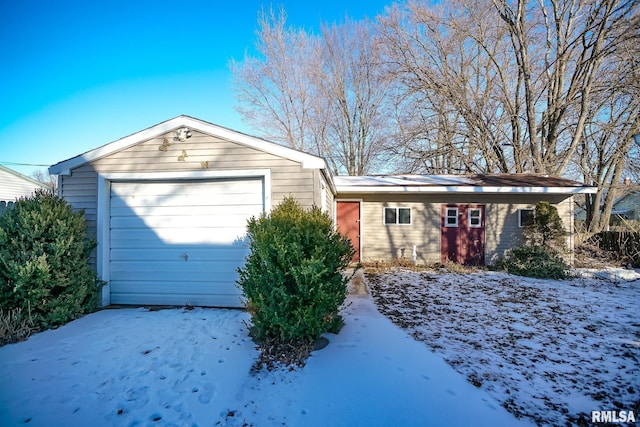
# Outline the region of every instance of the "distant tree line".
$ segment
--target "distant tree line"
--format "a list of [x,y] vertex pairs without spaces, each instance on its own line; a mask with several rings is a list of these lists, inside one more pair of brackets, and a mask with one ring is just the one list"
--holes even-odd
[[607,225],[616,191],[625,176],[639,179],[638,149],[631,136],[640,132],[640,23],[638,0],[447,0],[436,2],[417,0],[390,5],[376,20],[349,21],[321,25],[318,34],[286,25],[286,11],[265,10],[259,17],[255,54],[231,63],[239,111],[247,123],[272,140],[325,157],[335,173],[354,175],[380,173],[536,173],[571,177],[599,187],[599,192],[586,198],[588,231],[599,231]]

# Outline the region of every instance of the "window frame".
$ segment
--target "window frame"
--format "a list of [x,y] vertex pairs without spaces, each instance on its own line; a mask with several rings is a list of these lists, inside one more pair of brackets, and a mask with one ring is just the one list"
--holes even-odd
[[[533,216],[535,212],[535,208],[522,208],[518,209],[518,227],[520,228],[524,228],[528,225],[533,221]],[[531,214],[531,220],[528,224],[524,224],[523,222],[523,218],[522,216],[523,212],[530,212]]]
[[[402,207],[404,206],[396,207],[386,207],[386,205],[383,209],[383,225],[396,225],[407,226],[412,225],[413,215],[411,207]],[[400,210],[408,210],[409,214],[409,223],[400,222]],[[394,217],[396,222],[387,222],[387,210],[392,210],[395,212]]]
[[[458,216],[459,218],[459,208],[457,207],[452,207],[446,206],[445,208],[444,223],[445,227],[450,228],[457,228],[459,225]],[[454,224],[450,224],[448,220],[450,218],[455,218],[455,222]],[[450,216],[449,214],[449,210],[451,210],[455,211],[455,216]]]
[[[467,212],[468,217],[467,219],[469,228],[482,228],[482,208],[478,207],[468,207]],[[474,225],[472,221],[472,212],[478,212],[478,224]]]

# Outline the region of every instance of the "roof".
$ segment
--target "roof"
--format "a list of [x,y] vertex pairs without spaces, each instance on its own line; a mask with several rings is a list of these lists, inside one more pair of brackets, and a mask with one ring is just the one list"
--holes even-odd
[[595,193],[598,188],[575,181],[563,178],[536,174],[477,174],[473,175],[388,175],[366,176],[338,176],[334,178],[338,193],[435,193],[448,192],[471,193],[533,193],[566,194]]
[[304,168],[326,169],[326,163],[323,158],[319,157],[256,137],[252,136],[185,115],[181,115],[110,143],[50,166],[49,171],[52,174],[65,175],[69,174],[71,169],[78,167],[90,162],[94,161],[179,128],[186,127],[193,130],[281,157],[301,163]]

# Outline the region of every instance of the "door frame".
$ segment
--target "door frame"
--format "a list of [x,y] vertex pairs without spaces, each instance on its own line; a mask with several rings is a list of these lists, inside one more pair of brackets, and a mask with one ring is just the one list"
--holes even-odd
[[[470,230],[479,230],[481,236],[480,243],[482,250],[480,257],[480,265],[486,265],[486,204],[478,203],[442,203],[440,211],[440,258],[443,263],[449,261],[449,249],[445,252],[443,243],[445,239],[449,240],[449,236],[445,232],[451,229],[455,229],[456,255],[456,263],[463,264],[467,264],[470,259],[468,250],[469,240],[468,238]],[[470,209],[478,209],[479,207],[481,214],[480,227],[472,227],[469,220],[469,215]],[[448,208],[454,208],[457,209],[456,226],[446,227],[446,212]],[[463,244],[467,246],[462,247]]]
[[337,230],[338,228],[337,213],[338,209],[337,207],[339,202],[344,202],[359,203],[359,219],[357,220],[358,224],[358,245],[359,247],[357,253],[357,262],[361,262],[362,260],[363,247],[362,228],[363,204],[363,199],[354,199],[352,198],[348,199],[344,199],[335,199],[334,219],[334,223]]

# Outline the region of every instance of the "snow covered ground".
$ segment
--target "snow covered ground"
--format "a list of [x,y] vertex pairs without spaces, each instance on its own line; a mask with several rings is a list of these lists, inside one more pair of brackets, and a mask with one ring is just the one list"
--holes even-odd
[[404,270],[397,270],[388,273],[367,275],[380,311],[443,358],[469,381],[488,393],[515,415],[533,420],[540,425],[574,425],[579,419],[591,422],[591,411],[634,411],[637,418],[640,411],[640,279],[638,273],[619,270],[581,270],[579,278],[561,281],[529,279],[496,272],[479,272],[472,274],[443,273],[439,271],[416,272]]
[[344,312],[346,324],[339,335],[328,335],[330,343],[326,348],[313,353],[304,368],[295,371],[249,372],[258,354],[243,325],[249,316],[242,311],[207,309],[149,311],[145,309],[106,310],[86,316],[58,329],[34,335],[26,341],[0,347],[0,425],[7,426],[252,426],[505,426],[534,425],[529,421],[516,419],[485,391],[475,387],[434,353],[378,312],[370,296],[350,296]]

